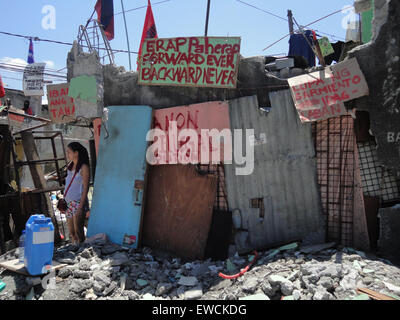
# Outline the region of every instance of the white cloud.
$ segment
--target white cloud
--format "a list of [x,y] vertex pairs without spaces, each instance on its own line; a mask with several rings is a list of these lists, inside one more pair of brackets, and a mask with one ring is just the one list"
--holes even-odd
[[[4,58],[0,58],[0,63],[4,63],[9,64],[20,66],[26,66],[27,64],[28,63],[24,60],[19,58],[6,57],[2,57]],[[55,66],[55,65],[54,61],[50,60],[48,60],[43,62],[47,63],[46,64],[46,68],[54,68]]]
[[27,63],[25,60],[18,58],[4,57],[0,59],[0,63],[4,63],[16,65],[20,66],[24,66],[28,64]]
[[53,61],[49,60],[43,62],[47,63],[46,64],[46,67],[49,68],[54,68],[55,67],[55,63]]

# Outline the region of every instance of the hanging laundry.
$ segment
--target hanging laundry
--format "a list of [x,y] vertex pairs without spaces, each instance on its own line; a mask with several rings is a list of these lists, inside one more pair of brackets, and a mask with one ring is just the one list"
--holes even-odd
[[334,53],[335,52],[328,38],[327,37],[323,37],[318,40],[318,41],[321,51],[322,55],[325,57],[329,55]]
[[333,53],[325,57],[326,66],[327,65],[331,65],[333,61],[339,62],[340,61],[340,57],[342,53],[344,45],[344,42],[340,41],[335,42],[337,43],[331,43],[332,46],[334,51]]
[[[301,34],[295,34],[291,35],[289,42],[289,51],[288,55],[295,56],[302,56],[306,58],[310,67],[316,66],[315,65],[315,55],[313,50],[310,45],[314,44],[313,43],[313,36],[312,31],[308,30],[305,33],[306,38]],[[308,41],[306,39],[307,37]]]

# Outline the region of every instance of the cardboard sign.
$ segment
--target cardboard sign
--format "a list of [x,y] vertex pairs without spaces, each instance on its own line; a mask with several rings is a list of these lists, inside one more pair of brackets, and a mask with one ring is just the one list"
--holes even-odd
[[[8,116],[10,123],[10,124],[12,127],[21,129],[23,126],[25,121],[25,117],[9,113]],[[24,115],[25,113],[23,110],[15,108],[12,105],[9,110],[14,112],[17,113]]]
[[364,96],[369,94],[368,86],[355,58],[353,58],[327,68],[325,70],[295,77],[288,79],[292,95],[296,108],[300,111],[309,110],[332,106]]
[[28,64],[25,68],[23,76],[23,89],[25,96],[44,96],[43,85],[43,75],[46,63],[34,63],[32,64]]
[[191,86],[202,87],[229,88],[236,88],[237,84],[237,75],[240,56],[240,37],[193,37],[185,38],[181,38],[157,39],[146,39],[143,45],[139,66],[139,77],[138,84],[143,85]]
[[75,108],[74,99],[68,96],[69,86],[68,82],[63,84],[51,85],[47,85],[47,89],[48,105],[50,117],[51,120],[56,123],[65,123],[70,122],[75,120]]
[[[201,161],[201,152],[208,152],[210,163],[212,160],[212,152],[217,151],[220,147],[220,155],[221,163],[224,158],[224,150],[232,157],[232,146],[225,143],[225,140],[221,139],[220,145],[215,145],[211,137],[207,136],[201,136],[201,129],[215,129],[221,132],[225,129],[230,129],[229,110],[228,103],[222,102],[210,102],[200,104],[162,109],[159,109],[154,112],[153,123],[153,128],[162,130],[165,134],[165,141],[161,141],[161,147],[156,154],[160,159],[155,165],[173,163],[170,159],[170,152],[174,153],[173,159],[178,159],[178,153],[180,148],[182,148],[188,141],[178,141],[178,137],[180,132],[185,129],[193,129],[197,131],[198,137],[198,160]],[[177,132],[170,131],[170,121],[176,121]]]
[[344,115],[347,115],[348,113],[343,103],[339,103],[339,104],[328,106],[321,107],[313,109],[305,110],[298,110],[298,112],[300,119],[302,123],[325,120],[329,118],[336,117]]
[[318,40],[318,41],[321,51],[322,55],[325,57],[329,55],[334,53],[334,50],[328,38],[326,37],[324,37]]

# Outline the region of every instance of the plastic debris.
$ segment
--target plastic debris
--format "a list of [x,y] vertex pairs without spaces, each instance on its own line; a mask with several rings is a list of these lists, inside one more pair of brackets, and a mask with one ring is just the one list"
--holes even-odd
[[250,263],[249,265],[248,265],[238,273],[234,275],[230,276],[231,275],[226,275],[222,273],[219,273],[219,276],[225,279],[235,279],[241,276],[249,270],[252,265],[253,265],[256,260],[258,255],[257,251],[254,251],[254,258]]
[[228,272],[231,273],[235,272],[236,268],[235,267],[229,258],[228,260],[227,258],[227,262],[226,263]]

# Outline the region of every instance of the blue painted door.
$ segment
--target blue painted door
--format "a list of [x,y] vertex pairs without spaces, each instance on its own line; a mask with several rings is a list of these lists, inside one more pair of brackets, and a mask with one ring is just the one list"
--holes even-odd
[[139,231],[141,223],[145,174],[147,165],[145,156],[147,146],[146,135],[151,126],[152,108],[147,106],[112,106],[108,108],[108,120],[101,130],[99,152],[97,162],[91,211],[87,233],[87,237],[102,233],[106,233],[110,240],[115,243],[133,248],[137,248],[139,237]]

